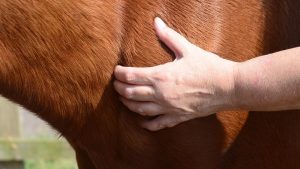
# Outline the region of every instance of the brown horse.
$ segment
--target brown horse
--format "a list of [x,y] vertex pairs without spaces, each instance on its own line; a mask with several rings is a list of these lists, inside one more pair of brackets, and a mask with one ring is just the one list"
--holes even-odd
[[170,51],[158,41],[153,30],[153,17],[160,16],[175,29],[183,34],[192,42],[203,48],[231,60],[242,61],[261,55],[293,47],[300,45],[300,0],[294,0],[178,0],[19,0],[0,0],[0,94],[24,106],[34,112],[58,130],[70,143],[76,151],[79,169],[214,169],[218,168],[249,169],[300,168],[300,111],[267,113],[259,112],[225,112],[208,117],[194,120],[170,129],[157,132],[149,132],[138,126],[143,117],[136,115],[121,105],[111,83],[114,67],[118,64],[133,66],[151,66],[171,61]]

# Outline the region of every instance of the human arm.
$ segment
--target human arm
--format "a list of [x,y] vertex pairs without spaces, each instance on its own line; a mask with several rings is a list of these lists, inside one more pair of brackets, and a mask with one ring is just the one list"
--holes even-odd
[[240,109],[268,111],[271,110],[294,109],[300,108],[300,66],[296,66],[300,64],[300,48],[290,49],[290,50],[259,57],[245,62],[238,63],[224,59],[212,53],[205,51],[189,42],[183,37],[170,28],[165,25],[160,19],[156,19],[155,27],[158,37],[176,54],[176,61],[150,68],[127,68],[119,66],[115,69],[116,80],[114,84],[116,89],[121,95],[121,101],[131,110],[145,116],[159,116],[153,120],[143,123],[143,127],[152,130],[158,130],[167,127],[172,127],[178,124],[195,118],[207,116],[220,111]]
[[295,48],[259,57],[240,63],[236,65],[235,78],[236,107],[242,109],[257,111],[274,111],[296,109],[300,109],[300,47]]

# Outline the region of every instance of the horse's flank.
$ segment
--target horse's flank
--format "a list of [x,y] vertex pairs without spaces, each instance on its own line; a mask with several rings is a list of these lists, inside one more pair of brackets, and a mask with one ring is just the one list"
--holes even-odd
[[242,61],[261,55],[293,47],[300,45],[300,1],[292,0],[251,0],[247,1],[239,0],[212,1],[180,0],[174,1],[160,0],[100,0],[47,0],[43,1],[33,0],[1,0],[0,5],[0,94],[31,110],[45,120],[65,136],[75,149],[80,169],[109,169],[113,168],[132,169],[170,169],[261,168],[300,168],[300,162],[297,158],[300,154],[299,111],[269,113],[257,112],[228,112],[188,122],[177,127],[154,133],[143,130],[137,125],[143,118],[134,114],[121,105],[111,85],[113,69],[118,64],[129,66],[151,66],[171,61],[172,55],[169,50],[158,41],[153,30],[153,20],[155,16],[160,16],[172,27],[180,32],[192,42],[205,49],[231,60]]

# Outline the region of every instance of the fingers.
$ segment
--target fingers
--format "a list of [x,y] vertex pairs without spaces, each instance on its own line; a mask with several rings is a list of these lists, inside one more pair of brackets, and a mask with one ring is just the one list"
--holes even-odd
[[128,99],[134,100],[137,101],[154,101],[155,99],[155,93],[154,89],[150,86],[146,86],[142,85],[143,86],[132,85],[120,82],[121,81],[115,81],[114,84],[115,90],[122,96]]
[[169,114],[165,114],[167,115],[160,116],[153,120],[148,122],[145,122],[141,125],[145,128],[151,131],[157,131],[166,128],[170,128],[175,126],[183,122],[190,120],[194,118],[195,117],[191,115],[187,115]]
[[159,105],[153,102],[138,102],[126,99],[127,98],[120,98],[121,102],[130,110],[139,114],[143,116],[155,116],[160,115],[164,112],[163,108]]
[[117,80],[118,80],[125,83],[143,85],[151,85],[150,75],[152,74],[153,68],[138,68],[130,67],[116,66],[114,73],[115,76]]
[[172,29],[167,26],[159,17],[155,18],[155,27],[157,35],[160,39],[162,41],[176,54],[176,57],[183,57],[184,53],[186,53],[190,44],[190,42],[185,38],[181,35]]
[[[152,131],[156,131],[168,127],[172,127],[181,123],[189,120],[195,118],[190,115],[183,114],[181,115],[173,111],[167,111],[172,108],[165,106],[161,106],[162,104],[156,97],[156,92],[153,86],[156,86],[157,82],[157,75],[161,73],[165,73],[162,66],[151,67],[147,68],[138,68],[118,66],[115,69],[114,73],[116,80],[114,83],[114,86],[117,92],[122,96],[121,99],[122,103],[130,110],[144,116],[155,116],[160,115],[160,116],[151,121],[146,122],[143,124],[144,128],[148,129]],[[157,18],[155,20],[155,26],[156,32],[161,41],[165,43],[175,54],[177,58],[175,59],[179,59],[185,56],[189,56],[189,52],[192,44],[186,39],[178,33],[172,29],[167,26],[161,19]]]

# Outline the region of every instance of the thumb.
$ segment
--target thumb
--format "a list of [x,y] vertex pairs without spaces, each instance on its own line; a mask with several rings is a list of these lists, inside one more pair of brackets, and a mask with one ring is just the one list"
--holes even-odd
[[184,56],[184,55],[187,51],[188,48],[191,43],[185,38],[174,30],[167,26],[160,18],[156,17],[155,20],[155,27],[156,33],[160,40],[166,44],[175,54],[176,55],[176,59],[179,59]]

